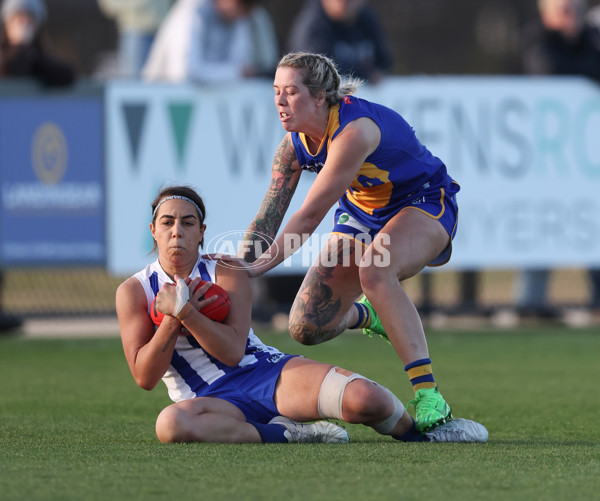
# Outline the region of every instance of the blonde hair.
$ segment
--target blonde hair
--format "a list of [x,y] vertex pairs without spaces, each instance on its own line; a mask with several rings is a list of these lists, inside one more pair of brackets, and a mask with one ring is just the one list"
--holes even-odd
[[321,91],[325,91],[325,98],[328,104],[334,104],[345,96],[353,94],[363,82],[361,79],[349,77],[343,80],[338,71],[334,62],[327,56],[320,54],[304,52],[287,53],[280,61],[277,67],[288,67],[301,70],[303,74],[303,82],[308,88],[310,93],[313,97],[317,97]]

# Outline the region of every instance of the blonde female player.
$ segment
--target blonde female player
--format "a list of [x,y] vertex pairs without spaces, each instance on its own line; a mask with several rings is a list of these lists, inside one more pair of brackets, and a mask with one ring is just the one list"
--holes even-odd
[[[250,276],[258,276],[273,268],[298,249],[314,231],[334,204],[338,203],[332,234],[319,256],[307,273],[291,309],[289,329],[293,338],[304,344],[317,344],[333,338],[348,328],[363,328],[368,335],[377,334],[388,339],[400,357],[414,389],[417,428],[425,432],[452,418],[451,410],[439,391],[434,377],[423,327],[417,310],[401,285],[401,281],[413,276],[425,267],[441,265],[449,260],[458,212],[455,195],[460,188],[447,173],[445,165],[419,142],[409,124],[397,113],[386,107],[352,96],[360,82],[354,81],[343,83],[333,62],[322,54],[290,53],[281,59],[274,80],[275,101],[281,124],[287,132],[276,153],[273,163],[271,184],[256,216],[249,226],[240,256],[251,264],[248,268]],[[316,172],[316,177],[301,207],[290,219],[273,244],[259,257],[254,244],[248,242],[275,238],[303,171]]]
[[[371,427],[379,433],[404,441],[482,442],[487,440],[487,431],[480,424],[466,420],[455,420],[428,433],[420,433],[401,402],[385,388],[353,372],[298,356],[286,354],[261,342],[251,329],[251,299],[249,279],[247,272],[202,259],[199,254],[205,230],[205,207],[199,195],[190,187],[175,186],[162,189],[152,204],[152,220],[150,227],[159,258],[118,286],[116,304],[124,352],[133,377],[140,387],[151,391],[163,379],[173,403],[163,410],[156,421],[156,432],[160,442],[317,442],[334,443],[349,442],[348,434],[342,427],[327,421],[307,422],[325,418],[334,418]],[[223,324],[213,321],[199,312],[215,298],[198,301],[210,284],[204,285],[195,291],[200,279],[218,283],[228,292],[232,304]],[[166,316],[157,328],[151,320],[150,306],[155,297],[157,309]]]

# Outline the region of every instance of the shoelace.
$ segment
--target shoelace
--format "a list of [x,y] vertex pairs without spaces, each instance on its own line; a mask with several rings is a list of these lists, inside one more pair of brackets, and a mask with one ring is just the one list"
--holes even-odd
[[[443,435],[451,441],[464,441],[467,437],[467,436],[464,430],[453,429],[449,430],[443,430]],[[436,434],[434,430],[434,432],[425,433],[426,436],[435,438]]]
[[[425,394],[421,394],[413,399],[407,403],[407,407],[412,406],[416,409],[416,405],[421,402],[423,402],[429,411],[433,410],[441,414],[443,413],[434,405],[440,401],[433,396],[426,393]],[[433,404],[429,403],[434,400]]]
[[432,409],[437,411],[436,406],[434,405],[429,404],[430,401],[434,400],[434,397],[427,395],[429,394],[422,395],[424,394],[420,394],[420,395],[411,400],[407,403],[407,407],[413,406],[412,407],[416,410],[416,405],[422,402],[431,410]]
[[407,409],[409,407],[413,407],[416,411],[416,406],[420,398],[415,398],[411,400],[406,404]]

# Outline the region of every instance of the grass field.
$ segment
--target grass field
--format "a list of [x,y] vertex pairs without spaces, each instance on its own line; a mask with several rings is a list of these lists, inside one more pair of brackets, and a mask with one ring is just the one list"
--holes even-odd
[[[0,337],[0,494],[1,500],[170,500],[174,499],[233,500],[398,500],[402,499],[487,500],[597,500],[600,489],[599,363],[600,331],[555,329],[471,332],[437,331],[428,334],[435,375],[456,416],[469,417],[484,423],[490,432],[489,444],[401,444],[361,426],[347,426],[352,440],[349,445],[297,444],[247,445],[160,444],[154,436],[154,418],[168,402],[163,385],[148,393],[138,388],[129,374],[118,339],[43,340]],[[350,334],[318,347],[301,347],[284,334],[258,333],[264,341],[289,352],[295,352],[350,368],[389,386],[405,403],[412,394],[398,358],[384,342]]]

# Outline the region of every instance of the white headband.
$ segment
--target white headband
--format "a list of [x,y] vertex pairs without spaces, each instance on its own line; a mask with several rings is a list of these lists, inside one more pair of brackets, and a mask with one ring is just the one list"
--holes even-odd
[[202,211],[198,205],[191,199],[187,197],[178,195],[172,195],[164,198],[160,200],[153,212],[152,217],[153,220],[160,206],[166,201],[175,199],[182,200],[186,201],[192,204],[196,209],[202,221],[204,219],[204,215]]

